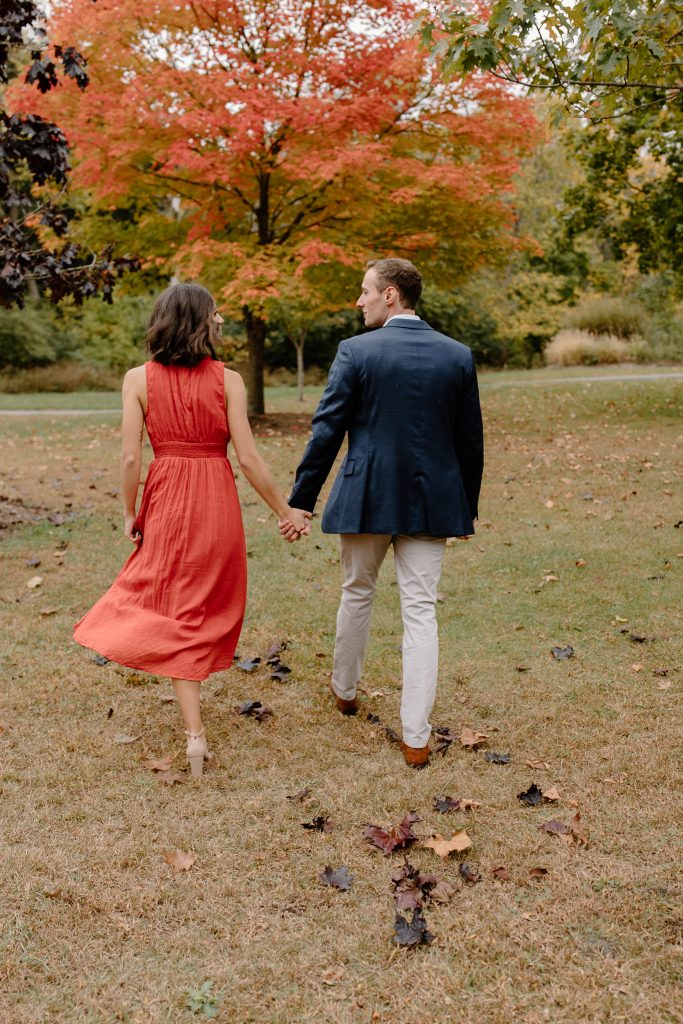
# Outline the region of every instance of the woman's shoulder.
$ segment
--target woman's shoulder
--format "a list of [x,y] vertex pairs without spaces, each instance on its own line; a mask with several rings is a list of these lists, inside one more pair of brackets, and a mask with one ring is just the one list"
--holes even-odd
[[244,386],[242,377],[237,371],[230,369],[226,366],[224,366],[224,379],[226,387],[235,387]]
[[134,383],[145,380],[146,374],[146,369],[147,365],[146,363],[139,366],[133,367],[128,370],[124,376],[124,383]]

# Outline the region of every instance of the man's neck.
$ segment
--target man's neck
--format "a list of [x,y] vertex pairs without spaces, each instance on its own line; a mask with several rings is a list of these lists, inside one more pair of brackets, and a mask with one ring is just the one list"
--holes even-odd
[[398,316],[416,316],[415,310],[411,309],[399,308],[400,309],[393,310],[389,312],[384,322],[385,323],[391,319]]

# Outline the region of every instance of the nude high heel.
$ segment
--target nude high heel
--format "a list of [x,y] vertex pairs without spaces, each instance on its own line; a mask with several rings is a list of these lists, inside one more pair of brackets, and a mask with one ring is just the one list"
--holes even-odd
[[196,778],[201,778],[203,773],[204,760],[210,760],[213,755],[209,752],[206,739],[204,726],[201,731],[195,734],[186,731],[187,741],[186,755],[189,762],[192,776]]

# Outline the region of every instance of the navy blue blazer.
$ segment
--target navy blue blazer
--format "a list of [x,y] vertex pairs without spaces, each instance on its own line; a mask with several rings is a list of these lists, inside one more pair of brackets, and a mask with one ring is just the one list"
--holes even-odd
[[320,491],[348,432],[348,451],[333,486],[323,514],[322,529],[325,533],[425,534],[438,537],[471,534],[477,513],[483,466],[483,431],[475,366],[470,348],[433,330],[426,322],[416,319],[396,319],[386,326],[341,342],[329,373],[328,382],[312,422],[312,434],[299,465],[289,505],[313,512]]

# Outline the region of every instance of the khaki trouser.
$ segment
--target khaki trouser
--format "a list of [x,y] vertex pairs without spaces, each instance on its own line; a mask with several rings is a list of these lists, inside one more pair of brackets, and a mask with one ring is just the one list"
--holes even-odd
[[337,621],[332,682],[336,694],[343,699],[353,699],[362,674],[369,632],[371,613],[378,573],[389,547],[393,543],[396,574],[399,589],[403,624],[403,685],[401,709],[404,742],[411,747],[424,747],[428,742],[432,727],[428,720],[435,700],[438,666],[438,633],[435,608],[446,539],[419,535],[415,536],[368,534],[340,535],[341,557],[345,575]]

